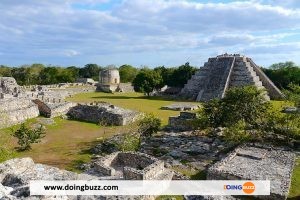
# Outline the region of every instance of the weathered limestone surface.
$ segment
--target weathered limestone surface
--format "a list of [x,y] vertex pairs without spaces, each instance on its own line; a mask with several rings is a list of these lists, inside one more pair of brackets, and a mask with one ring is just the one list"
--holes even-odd
[[79,104],[76,106],[71,108],[67,114],[70,118],[80,120],[107,125],[125,125],[133,122],[139,117],[139,113],[138,112],[127,109],[120,108],[110,104],[106,103],[92,103],[88,105],[84,104]]
[[78,83],[81,83],[93,85],[96,84],[96,80],[95,82],[92,78],[79,78],[75,81]]
[[12,77],[0,77],[0,93],[9,94],[15,94],[23,92],[20,86],[17,84],[16,80]]
[[270,146],[254,145],[248,144],[237,148],[225,158],[219,162],[215,164],[208,170],[208,174],[207,178],[214,180],[232,180],[236,179],[251,180],[271,180],[271,196],[257,196],[257,198],[264,199],[268,199],[277,200],[286,199],[289,191],[291,180],[292,171],[294,166],[295,158],[295,154],[292,152],[283,148]]
[[[35,164],[31,158],[18,158],[16,159],[12,159],[0,164],[0,199],[24,199],[28,200],[51,199],[55,197],[43,196],[36,197],[30,196],[29,185],[30,180],[95,180],[99,179],[99,177],[86,174],[78,174],[46,165],[40,164]],[[66,199],[85,199],[86,197],[63,196],[65,197],[57,197],[54,199]],[[98,199],[92,196],[88,199]]]
[[97,85],[96,91],[109,92],[134,92],[134,89],[131,83],[121,83],[118,69],[110,68],[109,69],[105,69],[100,71],[99,76],[99,82]]
[[99,82],[97,86],[97,91],[108,92],[115,92],[117,89],[120,83],[120,77],[118,69],[110,68],[102,70],[101,70],[99,74]]
[[118,86],[117,91],[120,92],[128,93],[129,92],[135,92],[134,89],[134,88],[131,83],[120,83]]
[[173,175],[172,172],[164,168],[164,162],[146,154],[135,152],[116,152],[99,159],[94,162],[92,168],[94,172],[101,174],[104,176],[109,176],[109,179],[113,179],[138,180],[156,180],[167,179],[171,180]]
[[196,105],[191,103],[175,103],[165,106],[161,107],[161,109],[166,110],[174,110],[179,111],[192,110],[196,110],[200,108],[200,105]]
[[184,112],[180,112],[180,115],[175,117],[173,116],[169,117],[169,119],[168,128],[172,130],[179,131],[190,131],[194,129],[192,121],[193,122],[196,118],[196,113]]
[[67,114],[71,108],[75,106],[77,104],[70,102],[50,103],[46,103],[38,99],[32,101],[37,105],[38,105],[38,108],[41,115],[46,117],[51,118]]
[[268,94],[266,98],[270,97],[274,99],[282,98],[284,96],[276,86],[272,82],[262,71],[251,59],[241,55],[237,54],[231,55],[225,54],[213,58],[209,58],[207,62],[192,77],[187,83],[181,91],[180,95],[186,98],[199,101],[207,101],[214,98],[223,98],[226,92],[229,88],[234,87],[249,85],[254,85],[260,89],[266,89]]
[[28,119],[34,118],[38,116],[39,116],[39,111],[37,105],[34,104],[31,100],[24,98],[13,98],[9,99],[0,99],[0,117],[1,115],[0,126],[1,128],[8,127],[15,124],[21,123]]
[[[154,199],[154,196],[30,196],[29,186],[30,180],[107,180],[107,177],[102,174],[95,171],[94,170],[92,175],[90,172],[79,174],[72,172],[41,164],[35,164],[31,158],[16,158],[0,164],[0,200],[15,200],[19,199],[26,200],[47,200],[51,199],[66,200],[94,200],[98,199],[105,200],[111,199],[112,200],[122,199],[126,200],[133,199],[139,200],[144,199]],[[155,179],[159,180],[164,179],[168,180],[172,179],[173,172],[163,168],[163,162],[144,154],[138,154],[129,151],[127,157],[125,152],[123,155],[117,156],[118,170],[123,166],[127,179],[136,179],[140,174],[147,179]],[[145,164],[144,170],[140,170],[138,164]],[[94,161],[99,164],[100,160]]]
[[0,128],[8,127],[16,124],[24,122],[25,120],[37,117],[40,113],[47,117],[54,117],[66,114],[71,107],[75,106],[75,104],[69,102],[65,102],[65,98],[77,93],[95,91],[95,86],[88,85],[84,85],[84,84],[79,87],[71,87],[75,84],[60,83],[62,84],[45,85],[19,86],[16,81],[13,77],[0,77]]

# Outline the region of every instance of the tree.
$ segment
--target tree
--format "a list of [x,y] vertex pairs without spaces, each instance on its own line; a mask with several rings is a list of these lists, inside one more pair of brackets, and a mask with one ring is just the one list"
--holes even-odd
[[173,76],[175,69],[176,68],[167,68],[163,66],[158,67],[154,68],[154,72],[155,71],[160,74],[161,74],[163,80],[162,85],[163,87],[164,85],[173,86],[174,84],[175,81],[176,83],[176,78],[173,77]]
[[221,126],[230,126],[242,121],[249,125],[255,125],[256,120],[262,117],[266,113],[269,108],[270,104],[265,100],[263,91],[259,90],[254,86],[245,86],[243,87],[236,87],[228,90],[224,98],[220,100],[216,99],[210,101],[204,104],[203,110],[201,114],[207,116],[208,125],[215,128]]
[[71,82],[74,82],[78,77],[79,79],[79,74],[80,68],[79,68],[75,66],[69,66],[71,67],[67,67],[66,69],[71,76],[74,81]]
[[160,74],[154,71],[147,68],[145,68],[141,70],[140,71],[137,75],[133,81],[133,84],[135,91],[142,92],[146,93],[148,97],[150,94],[155,89],[159,89],[162,83],[162,78]]
[[139,132],[144,136],[149,137],[151,136],[159,130],[161,125],[161,120],[153,115],[154,114],[147,114],[145,117],[138,122]]
[[190,66],[190,65],[188,62],[183,65],[182,65],[175,69],[172,75],[172,82],[168,84],[171,86],[182,87],[183,87],[196,71],[197,69],[194,67]]
[[41,71],[46,67],[42,64],[41,64],[36,63],[31,65],[28,71],[28,74],[29,76],[27,80],[26,85],[39,84],[41,83],[41,80],[40,75]]
[[101,69],[101,67],[96,64],[87,64],[83,67],[85,68],[80,68],[79,72],[79,76],[82,78],[93,78],[95,80],[99,80],[99,73]]
[[25,85],[29,83],[30,81],[30,72],[29,67],[31,66],[27,65],[23,65],[17,68],[13,68],[12,71],[12,76],[16,79],[17,83],[21,85]]
[[225,97],[221,100],[222,106],[223,123],[230,124],[228,125],[234,124],[241,120],[250,125],[254,125],[257,119],[262,117],[268,110],[270,106],[269,102],[264,97],[265,94],[263,90],[259,90],[254,86],[246,86],[242,87],[236,87],[231,89],[227,91]]
[[296,106],[300,108],[300,85],[292,84],[292,83],[288,85],[288,90],[285,90],[284,92],[288,100],[294,103],[295,105]]
[[284,63],[276,63],[272,65],[267,69],[263,69],[263,70],[268,77],[273,81],[276,86],[282,89],[288,89],[288,85],[291,83],[293,83],[299,85],[300,85],[300,67],[295,65],[293,62],[286,62]]
[[201,112],[200,110],[198,123],[200,128],[210,128],[214,129],[218,127],[225,127],[225,135],[228,140],[235,142],[241,142],[249,140],[255,138],[257,139],[261,137],[260,133],[263,128],[262,125],[267,119],[267,114],[270,108],[269,102],[265,99],[264,95],[265,95],[264,91],[258,89],[254,86],[246,86],[242,87],[236,87],[228,90],[224,98],[222,99],[214,99],[204,104]]
[[47,67],[43,69],[40,74],[41,82],[41,84],[54,84],[59,83],[59,81],[57,77],[58,77],[59,72],[58,68],[54,67]]
[[12,135],[18,139],[18,143],[20,147],[19,150],[24,151],[30,149],[31,149],[31,144],[35,143],[39,143],[44,136],[45,138],[45,132],[42,126],[36,129],[31,129],[27,127],[24,123],[22,123],[19,129],[13,132]]
[[133,82],[133,81],[136,76],[138,72],[138,69],[133,67],[134,66],[128,65],[123,65],[119,67],[120,79],[122,83]]
[[0,78],[1,76],[4,77],[10,77],[12,75],[11,68],[7,67],[9,66],[0,65]]

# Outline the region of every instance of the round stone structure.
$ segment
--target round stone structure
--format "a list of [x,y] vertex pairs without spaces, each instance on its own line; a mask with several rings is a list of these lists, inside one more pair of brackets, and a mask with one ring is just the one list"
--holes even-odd
[[119,70],[117,68],[109,67],[111,68],[106,68],[100,71],[99,76],[99,82],[97,85],[96,91],[103,92],[134,92],[134,89],[131,83],[121,83],[120,78]]
[[100,71],[99,76],[99,83],[105,85],[116,84],[120,84],[120,78],[119,71],[118,69],[110,68],[108,69],[104,69]]

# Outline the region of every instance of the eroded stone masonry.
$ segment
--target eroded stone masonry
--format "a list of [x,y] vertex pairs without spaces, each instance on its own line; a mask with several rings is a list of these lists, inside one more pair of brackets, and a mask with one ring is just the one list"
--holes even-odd
[[200,70],[196,72],[183,88],[180,93],[181,96],[190,99],[198,101],[207,101],[211,99],[218,98],[223,98],[227,90],[232,87],[249,85],[253,85],[260,89],[266,89],[267,93],[266,98],[279,99],[283,97],[283,95],[281,92],[274,84],[250,58],[239,54],[224,54],[216,57],[209,58],[208,60]]
[[68,116],[72,119],[84,121],[91,122],[103,125],[118,125],[116,126],[126,125],[135,121],[139,118],[140,114],[140,113],[128,109],[124,109],[105,102],[94,102],[96,103],[83,104],[79,104],[69,109],[67,113]]
[[118,152],[111,155],[101,158],[96,159],[91,163],[91,167],[83,173],[79,174],[46,165],[34,163],[31,158],[19,158],[10,160],[0,164],[0,200],[15,200],[19,199],[30,200],[48,199],[71,200],[84,200],[88,199],[90,200],[103,199],[101,200],[109,199],[113,200],[122,199],[141,199],[154,200],[155,196],[30,196],[29,184],[31,180],[110,180],[115,179],[138,180],[143,180],[147,179],[152,180],[171,180],[173,177],[173,171],[164,168],[164,162],[145,154],[131,152],[121,153],[123,152]]
[[97,91],[95,85],[87,83],[86,84],[80,83],[65,83],[50,85],[19,86],[14,78],[10,77],[0,77],[0,128],[8,127],[17,124],[21,123],[28,119],[35,118],[40,115],[49,118],[51,118],[68,114],[74,119],[88,121],[109,125],[125,125],[136,120],[139,114],[137,112],[126,109],[119,108],[107,103],[102,103],[80,104],[69,102],[64,99],[78,93],[91,92]]
[[295,154],[288,149],[281,147],[276,147],[268,145],[251,144],[247,144],[239,147],[230,153],[227,157],[213,165],[210,169],[209,167],[207,178],[214,180],[271,180],[270,196],[256,196],[260,199],[280,200],[284,200],[287,198],[291,182],[291,178],[295,160]]

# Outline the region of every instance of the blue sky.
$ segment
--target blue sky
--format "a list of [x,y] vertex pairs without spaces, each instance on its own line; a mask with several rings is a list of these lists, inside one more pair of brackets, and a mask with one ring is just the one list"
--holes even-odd
[[67,66],[73,65],[80,66],[89,63],[96,63],[103,66],[111,64],[119,65],[124,64],[130,64],[136,66],[148,66],[153,67],[161,65],[170,66],[177,66],[186,62],[199,67],[210,57],[223,53],[239,53],[252,57],[257,64],[266,67],[273,63],[287,61],[293,61],[300,65],[300,0],[247,0],[243,1],[207,0],[72,0],[0,0],[0,64],[15,66],[26,64],[38,63]]

